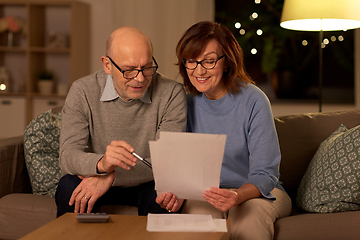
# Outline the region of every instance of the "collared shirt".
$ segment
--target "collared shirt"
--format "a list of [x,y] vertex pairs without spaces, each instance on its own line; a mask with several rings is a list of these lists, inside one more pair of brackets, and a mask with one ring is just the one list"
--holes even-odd
[[[129,102],[133,101],[133,99],[131,99],[128,101],[124,100],[117,92],[115,88],[113,80],[112,75],[108,75],[106,83],[103,94],[102,95],[100,101],[109,101],[113,100],[117,98],[120,98],[122,101]],[[150,95],[148,89],[147,89],[144,95],[140,99],[142,102],[147,103],[151,103]]]
[[[151,104],[147,104],[136,98],[131,103],[123,101],[115,94],[115,100],[109,101],[100,101],[105,91],[108,76],[103,69],[75,81],[74,81],[66,98],[62,113],[62,124],[60,140],[59,160],[61,168],[64,174],[87,176],[93,176],[98,174],[96,167],[99,160],[104,154],[108,145],[115,140],[122,140],[128,143],[135,149],[137,154],[151,161],[150,156],[149,141],[157,140],[161,131],[173,131],[180,132],[185,130],[186,122],[186,101],[185,92],[182,84],[171,80],[158,73],[154,74],[148,91],[151,98]],[[115,179],[114,186],[133,187],[153,180],[153,172],[144,164],[137,164],[128,171],[119,167],[115,169]],[[114,86],[111,80],[108,86]],[[110,92],[115,93],[114,89]]]

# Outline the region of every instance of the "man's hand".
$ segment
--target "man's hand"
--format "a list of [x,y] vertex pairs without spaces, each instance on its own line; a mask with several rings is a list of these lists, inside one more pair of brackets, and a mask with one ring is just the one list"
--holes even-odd
[[238,199],[238,194],[236,191],[232,190],[216,188],[212,187],[209,191],[205,191],[203,195],[206,201],[213,205],[214,207],[223,212],[227,211],[235,205]]
[[92,210],[96,201],[109,190],[115,178],[115,172],[111,172],[111,173],[107,175],[95,176],[86,178],[80,177],[82,181],[76,188],[73,192],[69,202],[69,206],[75,205],[74,213],[84,213],[87,207],[87,213],[91,213]]
[[182,205],[184,201],[184,199],[178,199],[175,194],[174,196],[172,193],[165,193],[158,196],[157,195],[156,202],[163,208],[164,208],[170,212],[177,212],[180,208]]
[[132,156],[132,152],[134,152],[134,148],[126,142],[121,140],[117,141],[113,141],[107,146],[106,151],[104,157],[100,159],[97,165],[98,172],[103,173],[107,172],[108,173],[114,171],[115,167],[120,167],[126,170],[130,170],[130,166],[135,166],[136,164],[137,159],[133,154]]

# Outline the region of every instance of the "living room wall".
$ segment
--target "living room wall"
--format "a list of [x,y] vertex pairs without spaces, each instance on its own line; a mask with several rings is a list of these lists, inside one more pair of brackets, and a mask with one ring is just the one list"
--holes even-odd
[[159,71],[169,77],[181,82],[175,65],[176,61],[175,49],[177,42],[186,29],[196,22],[203,20],[214,21],[214,0],[119,0],[80,0],[89,4],[91,9],[91,70],[93,72],[101,68],[100,57],[104,54],[106,41],[111,32],[120,27],[125,26],[130,26],[138,28],[148,36],[152,42],[154,47],[154,55],[159,65]]

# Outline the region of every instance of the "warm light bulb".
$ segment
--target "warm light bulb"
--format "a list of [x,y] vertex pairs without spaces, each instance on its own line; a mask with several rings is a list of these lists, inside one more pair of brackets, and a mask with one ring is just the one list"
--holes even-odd
[[238,29],[241,27],[241,24],[238,22],[235,23],[235,28]]
[[245,35],[246,31],[243,29],[242,29],[238,32],[242,35]]
[[2,91],[6,90],[6,85],[2,83],[1,85],[0,83],[0,90]]
[[308,41],[307,40],[303,40],[302,43],[303,46],[307,46],[308,45]]
[[341,34],[338,38],[339,41],[344,41],[344,38]]
[[255,4],[260,4],[261,2],[261,0],[255,0]]
[[288,20],[280,23],[281,27],[288,29],[296,30],[313,31],[317,31],[321,30],[326,31],[339,30],[343,30],[352,29],[360,27],[360,22],[358,21],[339,19],[302,19],[300,20]]
[[264,32],[260,29],[259,28],[256,32],[257,35],[261,36],[263,33]]
[[329,41],[326,37],[323,41],[323,42],[325,45],[329,44]]
[[258,49],[254,48],[252,50],[251,48],[251,52],[253,55],[257,54],[257,50]]

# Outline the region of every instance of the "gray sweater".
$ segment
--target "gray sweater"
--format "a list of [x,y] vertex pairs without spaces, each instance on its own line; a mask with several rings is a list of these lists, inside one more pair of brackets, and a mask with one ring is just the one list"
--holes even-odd
[[[88,176],[98,175],[96,168],[97,163],[104,154],[108,145],[114,140],[123,140],[133,146],[136,153],[145,158],[150,158],[149,141],[157,139],[160,131],[185,131],[186,123],[186,99],[185,92],[181,84],[166,78],[157,72],[154,76],[148,91],[152,103],[146,103],[138,99],[126,102],[119,98],[109,101],[100,101],[108,75],[102,70],[75,81],[69,91],[62,112],[62,123],[60,141],[60,166],[64,174]],[[125,187],[134,186],[153,180],[152,170],[138,160],[137,165],[129,170],[125,170],[119,167],[115,169],[116,174],[114,186],[121,186]]]

